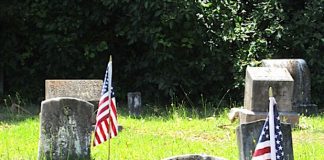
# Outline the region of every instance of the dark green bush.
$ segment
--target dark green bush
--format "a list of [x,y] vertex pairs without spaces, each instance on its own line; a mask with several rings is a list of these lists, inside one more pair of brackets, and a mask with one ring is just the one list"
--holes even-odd
[[[1,62],[5,68],[5,89],[7,94],[17,91],[34,100],[44,95],[44,80],[58,78],[92,78],[101,79],[110,53],[113,55],[114,71],[113,77],[117,95],[123,100],[128,91],[141,91],[147,102],[168,102],[175,97],[179,100],[198,102],[202,96],[209,101],[217,102],[230,90],[224,99],[231,99],[235,101],[243,101],[243,96],[245,69],[248,65],[257,66],[261,59],[273,57],[285,58],[289,57],[306,59],[311,68],[313,85],[320,85],[323,81],[323,65],[320,60],[324,58],[319,53],[323,47],[322,27],[323,23],[323,0],[295,5],[291,1],[265,0],[249,0],[237,1],[227,0],[199,1],[185,0],[181,1],[163,0],[94,0],[90,1],[80,0],[65,1],[27,0],[3,2],[0,6],[1,31],[0,35],[1,47]],[[316,99],[323,89],[312,89]]]

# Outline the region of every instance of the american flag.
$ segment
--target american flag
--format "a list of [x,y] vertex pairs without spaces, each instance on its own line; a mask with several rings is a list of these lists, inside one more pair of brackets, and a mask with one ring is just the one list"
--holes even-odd
[[94,146],[98,145],[106,141],[110,138],[117,136],[118,132],[117,112],[115,98],[113,90],[111,83],[112,83],[112,61],[110,56],[110,60],[107,66],[103,85],[97,113],[96,120],[95,135],[94,142]]
[[277,109],[276,102],[274,97],[269,97],[269,113],[262,129],[262,131],[255,149],[255,152],[253,153],[252,160],[283,160],[284,158],[284,154],[282,142],[283,142],[283,135],[281,130],[280,119]]

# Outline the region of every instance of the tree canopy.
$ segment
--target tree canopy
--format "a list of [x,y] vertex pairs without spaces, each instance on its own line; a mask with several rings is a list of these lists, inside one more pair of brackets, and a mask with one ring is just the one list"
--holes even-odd
[[168,102],[173,99],[183,99],[187,97],[198,102],[202,96],[210,101],[217,102],[229,91],[226,99],[237,101],[243,101],[244,78],[246,66],[258,66],[261,59],[270,58],[304,58],[310,67],[312,78],[312,91],[314,102],[323,103],[321,96],[324,90],[324,57],[321,53],[324,49],[324,40],[323,36],[324,20],[323,14],[324,0],[313,1],[269,0],[184,0],[180,1],[168,0],[94,0],[90,1],[82,0],[75,0],[67,1],[29,0],[15,1],[1,2],[0,9],[0,18],[1,64],[4,68],[5,86],[5,94],[19,92],[26,97],[35,100],[44,97],[44,80],[64,78],[69,79],[102,79],[109,54],[113,55],[114,75],[114,84],[116,88],[116,94],[123,99],[128,91],[141,91],[145,99],[149,102]]

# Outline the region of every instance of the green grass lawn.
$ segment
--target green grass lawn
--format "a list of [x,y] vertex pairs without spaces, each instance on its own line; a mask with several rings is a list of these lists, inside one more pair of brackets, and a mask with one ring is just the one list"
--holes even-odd
[[[196,116],[189,118],[192,114],[183,110],[174,110],[159,116],[151,115],[147,115],[141,118],[133,118],[123,114],[119,114],[119,122],[125,129],[115,138],[111,139],[111,151],[110,155],[112,160],[118,159],[122,160],[126,159],[139,160],[143,160],[160,159],[181,154],[198,153],[202,153],[232,160],[238,159],[238,149],[236,139],[235,129],[239,122],[231,123],[227,118],[227,110],[219,114],[205,118],[201,116]],[[37,159],[39,131],[39,120],[38,116],[8,116],[11,117],[0,121],[0,159]],[[294,129],[292,133],[293,137],[294,156],[296,160],[315,160],[324,159],[324,115],[314,117],[301,117],[299,127]],[[108,142],[91,149],[91,154],[93,159],[107,159],[108,155]]]

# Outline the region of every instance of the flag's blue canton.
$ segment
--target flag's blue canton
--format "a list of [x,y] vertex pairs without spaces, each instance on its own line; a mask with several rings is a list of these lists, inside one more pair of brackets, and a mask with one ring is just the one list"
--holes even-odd
[[109,85],[108,80],[108,69],[109,71],[108,65],[105,73],[105,76],[103,85],[101,95],[104,95],[107,91],[108,93],[108,83]]
[[[277,109],[276,105],[274,105],[274,116],[275,134],[276,152],[276,160],[283,160],[284,154],[282,142],[283,142],[283,135],[281,130],[280,119]],[[259,142],[271,141],[270,140],[269,123],[269,116],[268,116],[262,130],[261,136],[259,140]]]
[[280,119],[277,109],[276,103],[274,106],[274,119],[275,131],[275,135],[276,151],[276,159],[279,160],[283,160],[284,155],[283,146],[282,141],[283,143],[283,134],[281,130]]
[[[108,78],[108,71],[109,69],[107,65],[106,73],[105,74],[104,83],[102,89],[101,95],[103,95],[107,92],[108,92],[109,79]],[[111,86],[111,96],[113,99],[114,95],[113,86],[112,88]]]

